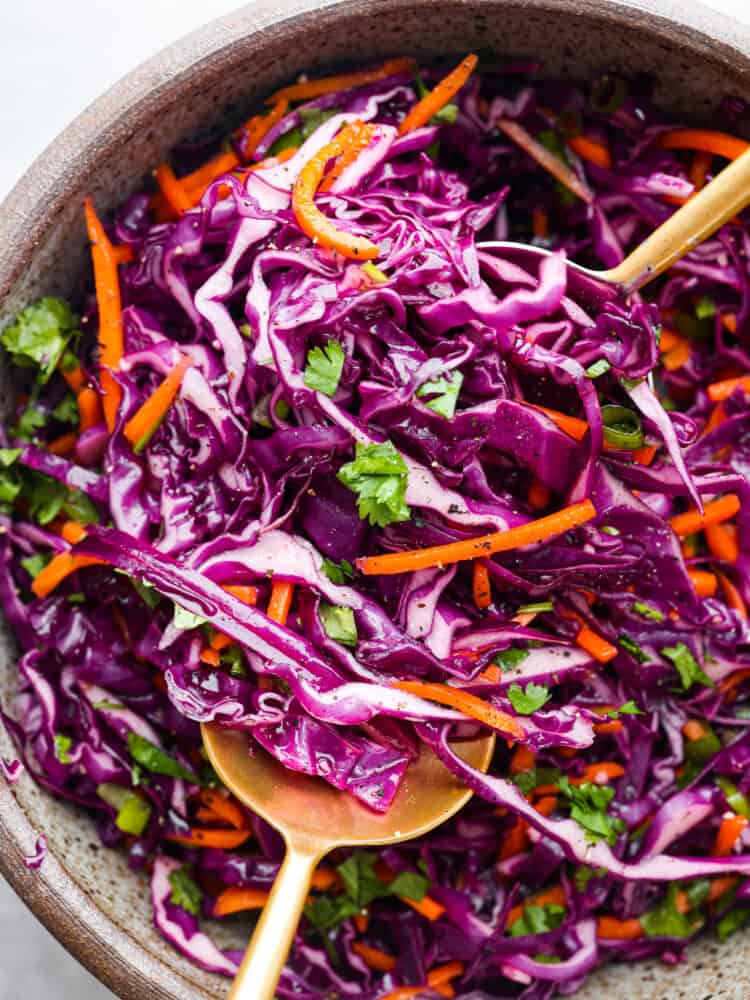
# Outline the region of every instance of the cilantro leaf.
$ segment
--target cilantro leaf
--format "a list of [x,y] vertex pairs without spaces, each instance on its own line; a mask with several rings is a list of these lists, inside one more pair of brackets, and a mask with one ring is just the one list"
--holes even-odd
[[611,845],[616,841],[618,833],[625,827],[623,821],[607,815],[607,808],[614,795],[614,789],[589,782],[576,786],[572,785],[566,775],[558,781],[558,787],[570,804],[570,815],[587,833],[589,839],[595,842],[603,838]]
[[200,888],[191,875],[191,870],[189,866],[185,866],[172,872],[169,876],[169,882],[172,887],[172,892],[169,901],[196,916],[200,914],[201,903],[203,894]]
[[423,899],[429,887],[429,879],[419,873],[408,871],[400,872],[389,882],[381,881],[375,870],[377,857],[374,853],[362,850],[355,850],[348,859],[337,867],[347,896],[360,909],[367,906],[376,899],[397,895],[403,895],[416,901]]
[[50,560],[49,556],[41,553],[37,553],[33,555],[20,560],[20,564],[33,580]]
[[633,700],[629,700],[629,701],[618,707],[609,708],[605,714],[610,718],[615,719],[624,714],[627,715],[636,715],[645,714],[637,706]]
[[22,449],[0,448],[0,509],[9,510],[22,488],[21,476],[16,464]]
[[526,795],[539,785],[555,784],[560,779],[561,773],[558,768],[548,767],[536,768],[523,772],[511,776],[511,781]]
[[331,582],[341,585],[345,584],[347,580],[352,579],[354,574],[354,569],[351,563],[347,560],[343,559],[339,564],[329,559],[324,557],[323,562],[323,569],[326,575]]
[[36,405],[34,393],[32,393],[31,399],[24,408],[19,418],[15,431],[15,436],[22,441],[33,441],[36,437],[36,431],[41,429],[46,425],[48,417],[48,413]]
[[617,640],[620,646],[633,656],[639,663],[644,663],[649,661],[650,657],[632,638],[625,634],[620,636]]
[[68,498],[68,490],[65,485],[45,475],[34,473],[27,477],[23,490],[24,496],[29,501],[29,510],[31,517],[41,525],[47,524],[54,520],[62,510],[64,504]]
[[329,604],[322,601],[319,608],[319,614],[325,631],[329,638],[351,647],[356,647],[358,639],[357,630],[353,612],[351,608]]
[[148,608],[152,610],[156,608],[160,602],[161,596],[155,588],[148,584],[133,577],[130,577],[130,581],[133,587]]
[[642,601],[635,601],[633,604],[633,611],[634,611],[646,619],[657,622],[662,622],[665,618],[665,614],[658,609]]
[[83,524],[94,524],[99,522],[99,515],[97,509],[89,497],[81,491],[77,490],[66,490],[66,495],[62,505],[62,509],[69,518]]
[[522,715],[530,715],[539,710],[551,697],[548,687],[529,682],[524,690],[517,684],[512,684],[507,691],[508,698],[516,712]]
[[453,371],[450,378],[443,376],[423,384],[417,391],[416,395],[421,398],[430,396],[425,405],[441,416],[449,420],[453,418],[456,408],[458,397],[463,381],[463,374],[459,371]]
[[305,385],[314,390],[319,391],[330,397],[335,395],[343,370],[345,355],[342,347],[337,340],[329,340],[325,347],[316,347],[310,350],[307,355],[307,361],[303,376]]
[[509,648],[497,654],[494,662],[502,670],[513,670],[529,655],[527,650],[513,648]]
[[128,747],[131,755],[136,762],[148,771],[159,774],[177,778],[182,778],[192,783],[199,784],[199,778],[176,759],[145,738],[131,731],[128,735]]
[[662,648],[661,653],[672,662],[680,676],[685,692],[696,682],[706,686],[713,686],[713,683],[704,672],[685,643],[680,643],[675,646]]
[[200,627],[208,621],[205,618],[188,611],[175,603],[172,624],[174,628],[182,630],[188,630]]
[[321,933],[331,930],[348,918],[356,915],[360,912],[361,908],[345,895],[333,898],[327,895],[319,895],[312,898],[305,907],[304,914],[314,929]]
[[405,500],[408,477],[408,468],[403,458],[390,441],[379,444],[356,444],[355,460],[342,466],[338,473],[338,479],[358,496],[358,511],[362,519],[369,518],[371,524],[382,527],[394,522],[409,520],[411,512]]
[[20,312],[15,322],[2,332],[0,339],[16,365],[23,367],[39,367],[37,379],[40,384],[46,383],[54,372],[70,339],[77,333],[78,319],[62,299],[50,297],[44,297]]
[[67,393],[52,411],[52,417],[59,422],[64,423],[77,424],[79,421],[79,410],[76,398],[71,393]]
[[566,912],[565,908],[557,904],[546,904],[542,906],[530,904],[524,907],[522,916],[515,920],[509,931],[512,937],[526,936],[534,934],[538,934],[553,930],[563,922]]
[[716,928],[719,941],[724,942],[731,934],[745,926],[750,918],[750,908],[746,907],[741,907],[736,909],[732,910],[720,919]]
[[66,735],[58,733],[54,739],[55,755],[58,761],[63,764],[70,764],[72,759],[69,752],[73,745],[72,738]]
[[306,139],[324,123],[339,112],[337,108],[328,109],[299,107],[298,114],[301,122],[300,131],[302,139]]
[[676,902],[680,888],[677,883],[671,883],[668,888],[665,896],[661,902],[640,918],[641,924],[648,937],[664,936],[684,938],[693,935],[702,925],[702,919],[692,919],[678,910]]

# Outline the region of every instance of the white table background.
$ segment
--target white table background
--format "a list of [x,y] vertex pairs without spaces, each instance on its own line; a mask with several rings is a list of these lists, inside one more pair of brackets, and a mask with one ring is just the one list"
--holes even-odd
[[[128,71],[166,45],[207,21],[241,6],[237,0],[128,0],[127,4],[97,0],[0,0],[0,171],[0,200],[5,196],[22,173],[71,119]],[[0,1000],[113,1000],[113,995],[82,969],[29,913],[0,878]],[[750,23],[749,0],[711,0],[708,6]],[[288,0],[278,0],[280,7]]]

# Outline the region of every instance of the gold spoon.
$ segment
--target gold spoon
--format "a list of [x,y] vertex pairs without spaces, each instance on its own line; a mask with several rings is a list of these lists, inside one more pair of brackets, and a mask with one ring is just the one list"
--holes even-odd
[[[272,1000],[309,892],[313,874],[322,857],[335,848],[394,844],[425,834],[454,815],[471,797],[472,792],[459,782],[426,746],[407,770],[399,790],[389,810],[382,815],[369,810],[350,795],[336,790],[322,780],[286,769],[243,733],[204,723],[202,730],[203,743],[216,773],[235,796],[277,830],[284,839],[287,853],[227,1000]],[[454,745],[454,750],[474,767],[486,772],[495,746],[494,733]]]
[[[567,265],[570,290],[595,305],[616,297],[633,293],[651,281],[716,231],[750,203],[750,150],[747,150],[725,168],[707,185],[684,204],[638,246],[616,267],[605,270],[593,270],[568,260]],[[506,241],[488,241],[478,244],[478,249],[487,251],[498,250],[527,267],[533,267],[534,261],[552,255],[552,250]]]

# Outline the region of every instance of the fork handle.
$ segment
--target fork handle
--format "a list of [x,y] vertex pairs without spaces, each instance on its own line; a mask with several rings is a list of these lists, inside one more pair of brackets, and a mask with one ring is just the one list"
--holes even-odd
[[265,905],[227,1000],[273,1000],[278,982],[288,956],[310,887],[319,856],[301,851],[290,845],[268,900]]
[[688,201],[629,255],[621,264],[600,274],[607,282],[617,283],[626,294],[635,291],[663,272],[702,241],[714,234],[719,228],[750,203],[750,148],[726,167],[705,187]]

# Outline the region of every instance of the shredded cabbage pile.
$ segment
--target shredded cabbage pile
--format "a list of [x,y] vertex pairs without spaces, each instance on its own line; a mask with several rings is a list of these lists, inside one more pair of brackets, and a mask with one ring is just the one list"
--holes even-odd
[[[201,721],[240,729],[288,768],[316,775],[375,811],[388,810],[410,763],[426,746],[477,793],[459,816],[423,839],[379,851],[336,852],[320,870],[277,995],[282,998],[447,996],[539,1000],[573,992],[596,966],[613,959],[681,961],[690,940],[708,926],[723,940],[750,917],[750,636],[746,610],[750,589],[750,234],[744,213],[631,299],[587,300],[570,279],[565,259],[611,268],[746,144],[725,133],[676,129],[654,111],[644,84],[603,77],[588,88],[542,78],[537,65],[484,61],[450,90],[445,70],[399,60],[368,73],[287,87],[229,138],[205,136],[174,151],[172,160],[101,229],[89,203],[96,278],[74,306],[49,297],[29,306],[1,336],[26,388],[0,448],[0,598],[22,649],[17,696],[3,716],[25,766],[41,786],[90,812],[104,844],[126,851],[131,868],[150,872],[155,925],[177,949],[205,969],[231,977],[240,955],[220,950],[198,919],[259,910],[279,868],[279,836],[224,791],[200,747]],[[487,776],[463,763],[454,741],[496,728],[497,752]],[[716,116],[730,132],[742,129],[744,104],[725,99]],[[493,242],[528,242],[550,253],[522,260]]]

